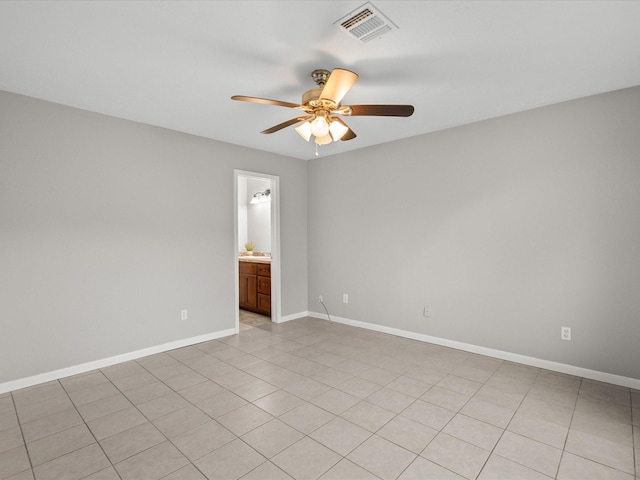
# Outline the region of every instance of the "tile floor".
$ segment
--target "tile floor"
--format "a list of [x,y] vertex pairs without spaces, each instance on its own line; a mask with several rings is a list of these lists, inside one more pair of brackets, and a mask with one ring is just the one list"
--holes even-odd
[[86,479],[185,480],[208,479],[421,479],[638,479],[640,474],[640,392],[388,335],[305,317],[285,324],[264,323],[256,328],[243,328],[239,334],[0,395],[0,479]]

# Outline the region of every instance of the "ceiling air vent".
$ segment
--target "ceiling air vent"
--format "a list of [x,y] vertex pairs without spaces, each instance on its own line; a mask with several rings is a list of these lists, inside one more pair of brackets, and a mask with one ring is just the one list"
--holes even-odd
[[361,41],[366,43],[387,33],[398,28],[395,24],[386,17],[375,7],[369,1],[360,7],[334,23],[335,26]]

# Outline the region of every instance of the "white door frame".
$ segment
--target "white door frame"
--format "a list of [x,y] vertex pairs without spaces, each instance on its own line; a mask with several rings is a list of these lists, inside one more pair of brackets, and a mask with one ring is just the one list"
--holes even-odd
[[281,319],[281,285],[280,238],[279,176],[272,175],[256,172],[234,169],[233,201],[234,209],[233,221],[234,229],[233,257],[234,265],[235,317],[235,329],[237,334],[239,331],[239,278],[238,255],[238,181],[239,177],[250,177],[254,178],[267,179],[271,181],[271,200],[270,204],[271,212],[271,253],[272,257],[271,264],[271,318],[273,323],[280,323]]

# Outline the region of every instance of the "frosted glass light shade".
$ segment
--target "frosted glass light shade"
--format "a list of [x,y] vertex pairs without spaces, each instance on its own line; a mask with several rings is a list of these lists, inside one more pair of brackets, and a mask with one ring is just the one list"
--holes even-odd
[[332,121],[329,126],[329,129],[332,137],[334,141],[341,139],[343,135],[347,132],[348,128],[343,124],[337,121]]
[[296,132],[306,141],[308,142],[310,140],[311,134],[311,125],[307,120],[296,127],[295,128]]
[[311,132],[314,136],[318,137],[322,137],[326,136],[329,132],[329,125],[325,116],[317,115],[315,119],[311,123]]

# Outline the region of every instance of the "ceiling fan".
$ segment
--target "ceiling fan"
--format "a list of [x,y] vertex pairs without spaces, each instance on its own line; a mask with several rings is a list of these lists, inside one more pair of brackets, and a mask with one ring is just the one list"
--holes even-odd
[[336,68],[331,71],[320,69],[314,70],[310,75],[318,86],[303,94],[301,104],[261,98],[238,95],[230,97],[234,100],[287,107],[302,111],[301,115],[265,130],[260,133],[267,134],[274,133],[289,126],[296,125],[295,130],[305,141],[309,141],[313,135],[317,153],[317,145],[323,145],[339,140],[345,141],[353,139],[357,136],[341,118],[345,116],[384,116],[407,117],[411,116],[415,108],[411,105],[341,105],[341,100],[354,84],[359,76],[355,73],[344,69]]

